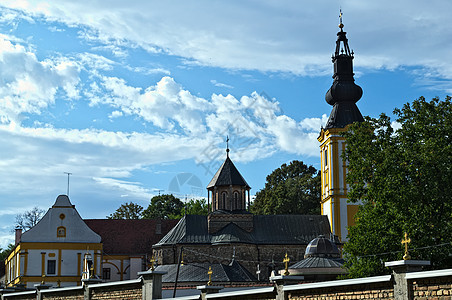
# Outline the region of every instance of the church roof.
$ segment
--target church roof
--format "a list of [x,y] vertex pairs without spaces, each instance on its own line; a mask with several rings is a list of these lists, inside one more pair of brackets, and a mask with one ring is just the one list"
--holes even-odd
[[341,268],[343,265],[343,259],[337,258],[339,259],[334,259],[322,257],[308,257],[294,264],[289,267],[291,269],[317,268]]
[[[253,282],[257,279],[239,263],[234,261],[228,265],[216,263],[215,264],[205,263],[184,263],[184,265],[179,268],[178,282],[182,283],[187,282],[201,282],[206,283],[209,279],[208,274],[207,273],[210,266],[212,270],[212,282]],[[160,265],[154,270],[159,271],[163,271],[167,273],[162,276],[162,283],[171,283],[175,282],[177,270],[177,264],[170,264],[166,265]]]
[[178,244],[205,244],[238,243],[279,245],[296,244],[306,245],[313,239],[321,234],[330,235],[330,228],[327,216],[315,215],[257,215],[253,216],[253,231],[249,233],[243,230],[233,223],[227,225],[217,232],[213,234],[209,234],[207,216],[185,215],[170,232],[158,242],[155,246],[171,245]]
[[245,180],[239,172],[229,157],[228,155],[227,157],[210,182],[207,187],[207,189],[217,186],[228,186],[233,185],[244,186],[250,188]]
[[101,236],[102,240],[104,253],[107,255],[142,255],[150,252],[151,246],[156,243],[172,229],[177,224],[178,220],[170,220],[146,219],[134,220],[130,219],[126,220],[120,219],[85,219],[84,222],[95,232]]

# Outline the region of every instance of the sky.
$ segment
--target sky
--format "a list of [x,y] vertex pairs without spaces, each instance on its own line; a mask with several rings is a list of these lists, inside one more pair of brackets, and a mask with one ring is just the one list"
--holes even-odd
[[331,56],[334,51],[340,8],[351,49],[355,52],[355,82],[363,88],[363,97],[357,104],[363,115],[376,117],[381,113],[392,115],[393,109],[422,96],[443,98],[452,92],[452,24],[450,20],[452,1],[436,0],[364,1],[360,0],[326,1],[211,1],[88,0],[62,1],[0,0],[0,248],[12,242],[15,216],[36,206],[47,211],[58,195],[67,193],[69,172],[69,197],[83,218],[105,218],[125,202],[134,202],[146,208],[152,197],[161,193],[171,193],[183,199],[207,197],[206,186],[225,158],[226,137],[229,136],[230,157],[255,193],[264,187],[266,176],[284,163],[298,160],[320,168],[318,135],[331,110],[324,97],[332,82]]

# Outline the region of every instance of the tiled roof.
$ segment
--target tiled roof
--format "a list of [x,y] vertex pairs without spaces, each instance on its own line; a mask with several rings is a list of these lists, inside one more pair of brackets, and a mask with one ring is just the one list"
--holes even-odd
[[210,188],[216,186],[224,186],[235,185],[249,187],[245,180],[235,166],[228,156],[224,162],[218,170],[206,188]]
[[[182,266],[180,266],[178,280],[179,283],[188,282],[208,283],[209,278],[207,273],[210,266],[212,270],[212,282],[252,282],[257,281],[255,277],[236,261],[233,261],[233,263],[229,265],[222,264],[198,263],[186,263]],[[156,271],[163,271],[168,272],[163,275],[162,281],[165,283],[170,283],[175,282],[177,271],[177,264],[171,264],[167,265],[157,266]]]
[[275,245],[288,244],[297,244],[306,245],[313,239],[320,235],[324,235],[328,236],[330,233],[330,227],[327,216],[315,215],[259,215],[253,216],[253,224],[254,230],[249,233],[243,230],[233,223],[230,223],[214,234],[208,234],[207,216],[185,215],[179,222],[168,234],[159,241],[156,245],[190,244],[230,243],[271,244]]
[[[85,223],[95,232],[101,236],[102,240],[104,253],[108,255],[142,255],[151,252],[152,245],[155,244],[171,230],[176,225],[179,220],[168,220],[144,219],[140,220],[110,219],[84,219]],[[161,224],[160,232],[158,226],[159,221]]]

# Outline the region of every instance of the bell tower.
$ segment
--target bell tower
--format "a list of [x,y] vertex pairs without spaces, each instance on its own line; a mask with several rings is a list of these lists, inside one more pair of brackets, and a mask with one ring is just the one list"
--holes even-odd
[[328,216],[333,234],[338,236],[341,241],[345,241],[348,233],[347,227],[354,225],[354,216],[358,209],[358,205],[347,203],[347,191],[348,187],[345,180],[347,169],[347,163],[340,157],[345,150],[346,141],[340,134],[346,130],[348,124],[365,121],[355,103],[361,98],[363,92],[360,86],[356,85],[354,81],[353,64],[354,52],[350,50],[346,34],[343,30],[342,15],[341,11],[339,29],[341,30],[337,34],[337,38],[335,52],[332,57],[332,61],[334,66],[333,84],[326,94],[325,98],[327,103],[333,106],[333,107],[325,128],[322,128],[318,139],[320,143],[321,163],[321,214]]

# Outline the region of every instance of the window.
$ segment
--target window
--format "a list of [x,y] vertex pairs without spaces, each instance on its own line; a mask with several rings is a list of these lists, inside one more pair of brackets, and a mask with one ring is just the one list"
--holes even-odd
[[57,237],[66,237],[66,228],[63,226],[61,226],[57,228]]
[[226,209],[226,192],[223,192],[222,195],[222,209]]
[[328,166],[328,150],[325,150],[324,153],[324,157],[325,165],[324,163],[325,167]]
[[240,209],[239,204],[239,194],[238,192],[234,192],[234,197],[235,209]]
[[50,275],[55,275],[56,271],[56,260],[48,260],[47,263],[47,274]]
[[103,273],[102,278],[105,279],[111,279],[111,269],[109,268],[103,268]]

